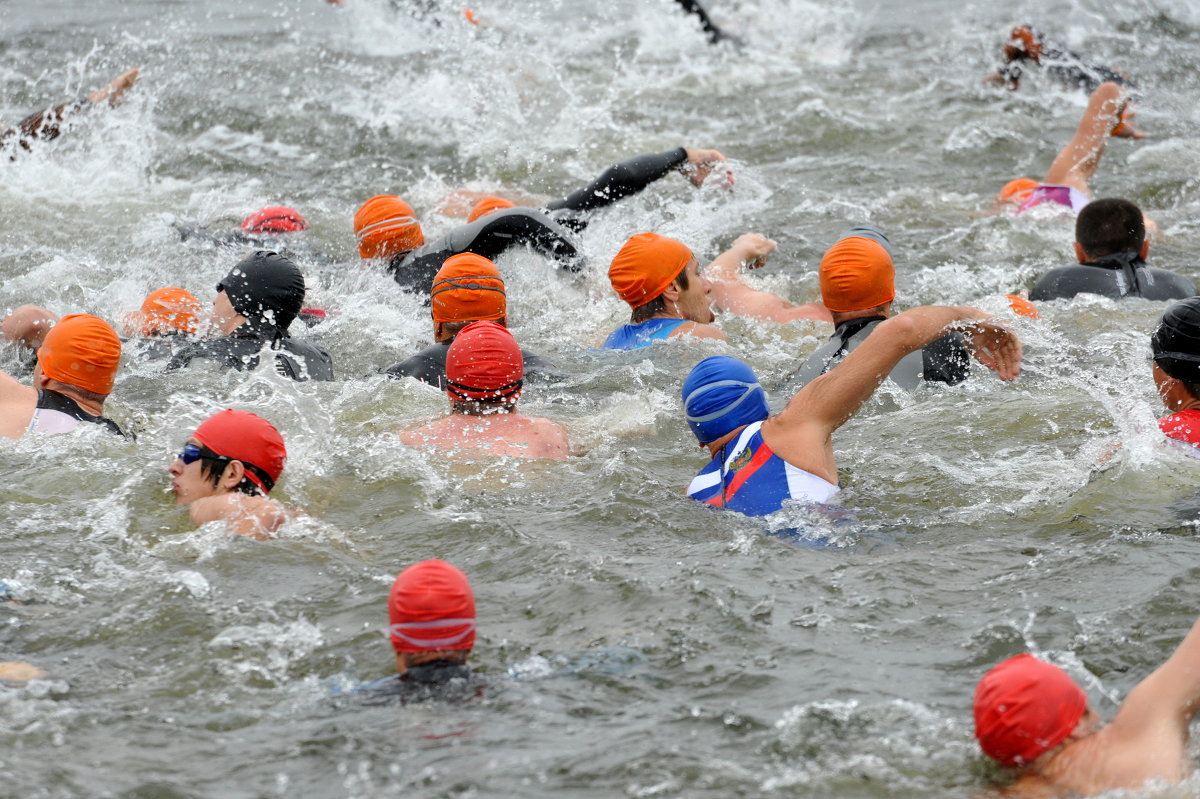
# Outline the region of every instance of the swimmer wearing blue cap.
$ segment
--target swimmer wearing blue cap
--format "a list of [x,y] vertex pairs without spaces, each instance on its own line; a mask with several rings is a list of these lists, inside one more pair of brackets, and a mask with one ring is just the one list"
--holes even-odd
[[688,421],[701,446],[708,449],[713,459],[692,480],[687,492],[694,500],[760,517],[779,510],[787,499],[826,504],[838,490],[838,476],[831,433],[852,417],[903,357],[924,347],[953,328],[962,333],[974,357],[1004,380],[1014,380],[1020,371],[1021,345],[1014,332],[987,319],[989,315],[973,307],[924,306],[907,311],[881,322],[868,338],[836,367],[804,386],[778,415],[771,416],[765,393],[751,368],[737,359],[717,355],[699,362],[683,384],[682,397]]

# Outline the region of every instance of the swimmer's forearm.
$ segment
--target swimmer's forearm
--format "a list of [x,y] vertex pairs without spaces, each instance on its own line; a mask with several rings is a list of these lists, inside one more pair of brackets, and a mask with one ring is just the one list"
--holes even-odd
[[674,169],[686,163],[688,159],[686,148],[680,147],[665,152],[639,155],[621,162],[610,167],[588,185],[574,192],[567,197],[547,204],[545,208],[551,211],[566,209],[576,211],[587,211],[607,206],[623,198],[639,192]]

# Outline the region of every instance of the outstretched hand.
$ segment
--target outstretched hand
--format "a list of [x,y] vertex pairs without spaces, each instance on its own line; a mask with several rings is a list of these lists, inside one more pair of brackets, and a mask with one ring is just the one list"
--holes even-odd
[[727,160],[723,154],[716,150],[710,149],[701,149],[685,148],[687,156],[687,163],[683,165],[682,170],[693,185],[699,188],[712,172],[716,164],[725,162]]
[[1117,123],[1110,132],[1111,136],[1115,137],[1135,139],[1142,139],[1147,137],[1147,134],[1135,128],[1132,123],[1132,119],[1136,116],[1136,110],[1130,105],[1124,105],[1118,112],[1117,119]]
[[1020,363],[1022,356],[1022,346],[1015,332],[1000,324],[987,321],[975,321],[962,330],[973,357],[980,363],[995,372],[1001,379],[1007,381],[1013,380],[1020,374]]
[[731,250],[735,251],[739,260],[745,268],[750,269],[758,268],[764,265],[768,257],[776,248],[776,242],[764,236],[754,233],[746,233],[741,236],[733,243]]

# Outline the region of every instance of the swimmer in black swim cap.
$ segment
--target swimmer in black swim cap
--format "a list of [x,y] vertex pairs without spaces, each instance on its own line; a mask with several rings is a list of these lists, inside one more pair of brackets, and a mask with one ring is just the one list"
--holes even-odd
[[1150,337],[1154,363],[1152,373],[1159,394],[1170,415],[1158,420],[1160,428],[1167,437],[1191,445],[1188,450],[1193,456],[1200,457],[1200,297],[1192,297],[1172,305],[1164,312],[1157,327]]

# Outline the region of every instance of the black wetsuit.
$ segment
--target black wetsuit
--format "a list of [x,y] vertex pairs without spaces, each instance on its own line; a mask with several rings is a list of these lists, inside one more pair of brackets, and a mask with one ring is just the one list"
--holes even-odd
[[1189,298],[1197,294],[1193,280],[1174,272],[1150,266],[1133,251],[1109,255],[1091,262],[1054,268],[1040,278],[1030,292],[1030,299],[1038,301],[1071,298],[1083,292],[1115,299],[1134,297],[1160,301]]
[[[30,424],[35,430],[40,426],[54,432],[55,424],[51,416],[58,414],[83,422],[102,426],[110,432],[122,436],[127,436],[116,423],[106,417],[93,415],[83,410],[75,400],[63,394],[46,389],[38,389],[38,395],[33,419]],[[49,412],[45,417],[42,412]]]
[[[69,117],[92,106],[91,101],[84,97],[36,112],[27,117],[12,128],[0,132],[0,147],[4,147],[15,137],[16,144],[27,151],[31,150],[32,143],[38,141],[49,141],[58,137],[62,131],[62,124]],[[10,158],[15,158],[15,152]]]
[[334,376],[331,356],[326,350],[310,342],[285,336],[274,340],[266,334],[258,334],[244,325],[230,336],[193,343],[175,352],[166,368],[172,370],[189,366],[194,359],[206,359],[215,361],[224,367],[240,371],[257,368],[262,352],[266,349],[273,355],[275,368],[278,373],[297,381],[313,380],[320,381],[332,380]]
[[354,692],[367,704],[405,703],[435,699],[465,699],[480,695],[483,687],[468,666],[448,661],[439,660],[411,667],[402,673],[356,688]]
[[[1129,77],[1109,67],[1085,60],[1082,56],[1042,37],[1040,41],[1040,54],[1037,63],[1043,67],[1050,78],[1067,87],[1077,87],[1090,94],[1104,82],[1112,82],[1134,89],[1134,84]],[[1016,88],[1024,69],[1022,62],[1030,59],[1028,55],[1021,53],[1017,58],[1001,67],[999,72],[1010,88]]]
[[687,13],[696,15],[699,19],[703,30],[708,36],[710,43],[715,44],[723,40],[727,40],[735,44],[741,44],[740,39],[721,30],[712,21],[703,7],[699,4],[698,0],[675,0]]
[[660,153],[639,155],[612,166],[586,186],[561,199],[548,203],[541,209],[517,207],[498,211],[456,228],[437,240],[391,258],[387,268],[399,284],[420,294],[427,294],[434,277],[446,259],[459,253],[470,252],[494,260],[511,247],[528,245],[538,252],[559,262],[572,271],[580,271],[583,265],[574,235],[587,227],[586,214],[643,190],[650,184],[687,162],[687,150],[681,147]]
[[[961,333],[953,332],[936,339],[921,350],[913,352],[902,358],[889,374],[889,379],[909,391],[916,388],[923,382],[940,382],[952,385],[962,382],[969,375],[970,355]],[[875,316],[858,318],[843,322],[837,326],[832,337],[808,357],[790,384],[798,388],[830,370],[847,354],[861,344],[885,317]]]
[[[393,378],[413,377],[421,381],[440,388],[444,387],[446,357],[451,340],[432,344],[413,356],[384,370],[383,373]],[[563,379],[569,376],[551,363],[539,356],[522,349],[526,377],[550,381]]]

